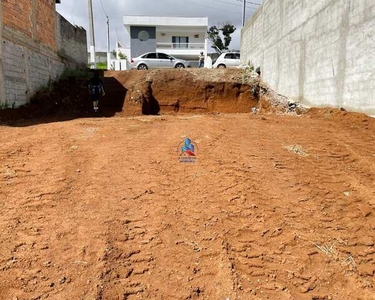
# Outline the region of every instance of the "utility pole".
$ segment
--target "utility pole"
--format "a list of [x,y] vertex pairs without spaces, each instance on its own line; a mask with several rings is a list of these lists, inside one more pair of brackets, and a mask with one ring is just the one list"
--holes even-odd
[[245,23],[246,8],[246,0],[243,0],[243,6],[242,21],[242,27],[244,27]]
[[95,49],[95,45],[94,28],[93,15],[92,0],[88,0],[89,23],[90,31],[90,61],[91,67],[92,69],[96,69],[96,64]]
[[111,69],[110,68],[110,31],[109,18],[110,17],[106,16],[107,20],[107,70]]

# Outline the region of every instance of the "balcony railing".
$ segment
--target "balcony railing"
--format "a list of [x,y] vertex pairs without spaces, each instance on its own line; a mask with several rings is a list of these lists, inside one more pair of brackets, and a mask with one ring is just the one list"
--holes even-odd
[[157,48],[162,49],[174,49],[178,50],[179,49],[184,50],[188,49],[189,50],[204,50],[205,48],[205,43],[157,43]]

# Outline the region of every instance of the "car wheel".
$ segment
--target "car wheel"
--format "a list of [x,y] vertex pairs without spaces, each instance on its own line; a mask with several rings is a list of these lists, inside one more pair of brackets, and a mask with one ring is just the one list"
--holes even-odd
[[180,68],[181,69],[186,67],[181,63],[177,63],[179,64],[176,64],[175,68]]
[[219,64],[217,68],[225,68],[227,67],[223,64],[220,64],[220,66]]
[[148,70],[148,69],[147,65],[143,64],[140,64],[137,69],[140,70]]

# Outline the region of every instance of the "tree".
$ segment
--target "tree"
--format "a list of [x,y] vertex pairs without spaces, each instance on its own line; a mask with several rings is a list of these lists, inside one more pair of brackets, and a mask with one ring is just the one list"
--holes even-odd
[[111,53],[115,58],[117,58],[117,54],[118,54],[119,59],[127,59],[127,56],[120,51],[118,53],[115,51],[117,50],[112,50]]
[[232,39],[231,34],[237,29],[234,25],[229,22],[228,22],[223,25],[219,27],[215,25],[210,27],[207,33],[208,35],[208,39],[213,43],[212,48],[213,48],[218,52],[222,51],[223,50],[228,50],[228,47]]

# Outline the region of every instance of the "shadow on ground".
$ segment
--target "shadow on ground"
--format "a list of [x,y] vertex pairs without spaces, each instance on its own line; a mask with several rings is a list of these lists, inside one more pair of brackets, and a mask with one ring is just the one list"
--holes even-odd
[[15,109],[6,109],[0,110],[0,125],[12,126],[17,127],[29,126],[46,123],[66,121],[81,118],[104,117],[109,118],[122,111],[127,91],[125,87],[113,77],[102,77],[106,95],[100,98],[99,106],[99,110],[96,114],[93,110],[92,100],[87,88],[89,79],[79,79],[71,77],[59,81],[53,84],[50,88],[39,92],[31,99],[30,103]]

